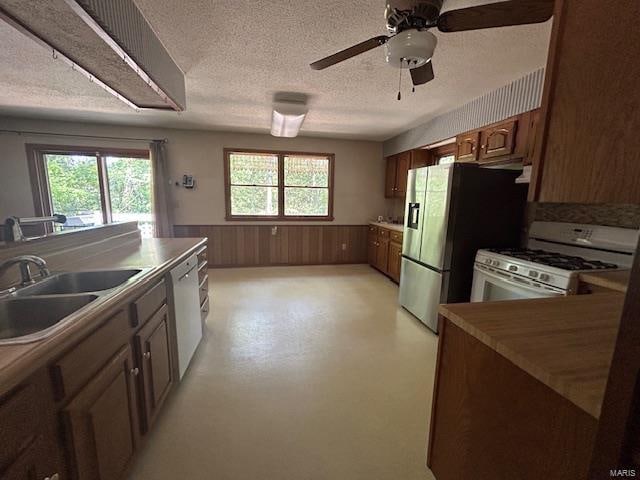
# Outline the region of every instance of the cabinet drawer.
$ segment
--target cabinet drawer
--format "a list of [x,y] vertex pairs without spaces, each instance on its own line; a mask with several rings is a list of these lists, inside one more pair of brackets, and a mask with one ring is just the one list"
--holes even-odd
[[57,398],[61,399],[75,393],[80,387],[84,386],[105,363],[118,351],[121,346],[128,342],[130,331],[129,316],[126,311],[121,311],[112,317],[103,325],[53,365],[52,370],[54,381],[54,386]]
[[202,305],[204,301],[208,295],[208,276],[205,276],[204,280],[200,283],[199,290],[200,304]]
[[162,280],[139,298],[132,306],[132,325],[135,327],[143,324],[165,303],[167,298],[166,285],[164,280]]
[[403,233],[401,232],[395,231],[391,231],[390,236],[390,240],[394,242],[402,244],[403,240]]
[[201,306],[200,308],[201,314],[201,318],[203,322],[206,318],[209,312],[209,308],[210,302],[208,297],[207,297],[204,302]]
[[370,225],[368,229],[368,234],[371,236],[377,236],[378,234],[378,227],[376,226]]
[[200,284],[202,283],[205,278],[209,274],[206,272],[208,272],[206,268],[205,268],[198,270],[198,280]]
[[390,231],[386,229],[382,228],[380,228],[378,232],[378,235],[381,240],[385,240],[389,238]]
[[36,389],[33,384],[28,384],[18,388],[0,400],[0,445],[0,471],[4,471],[11,463],[16,462],[16,458],[23,449],[36,437],[39,426],[39,403]]
[[208,256],[207,254],[207,250],[206,248],[202,250],[197,254],[198,264],[200,266],[207,263]]

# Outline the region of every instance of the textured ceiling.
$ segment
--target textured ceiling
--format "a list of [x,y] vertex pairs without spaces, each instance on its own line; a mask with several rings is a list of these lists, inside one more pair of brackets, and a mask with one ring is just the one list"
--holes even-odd
[[[0,113],[45,118],[168,127],[269,132],[272,96],[277,91],[304,92],[310,96],[310,111],[301,133],[306,135],[384,140],[480,96],[544,65],[546,60],[551,23],[460,33],[437,34],[439,41],[433,61],[437,79],[411,93],[408,75],[403,78],[403,101],[397,102],[398,71],[384,64],[382,47],[323,71],[312,71],[307,65],[312,61],[373,36],[384,33],[383,0],[320,1],[316,0],[135,0],[138,5],[178,64],[186,74],[187,112],[136,112],[52,57],[50,53],[1,21],[0,28]],[[488,2],[484,0],[447,0],[445,10]]]

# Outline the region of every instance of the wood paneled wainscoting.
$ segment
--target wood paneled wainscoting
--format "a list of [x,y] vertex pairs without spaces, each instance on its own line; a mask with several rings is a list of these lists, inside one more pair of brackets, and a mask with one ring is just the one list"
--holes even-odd
[[368,225],[235,225],[174,225],[175,237],[208,237],[209,267],[297,265],[367,263],[367,241]]

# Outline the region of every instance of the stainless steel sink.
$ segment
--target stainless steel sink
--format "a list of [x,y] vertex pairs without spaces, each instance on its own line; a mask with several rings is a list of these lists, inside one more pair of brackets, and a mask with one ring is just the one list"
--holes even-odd
[[33,285],[19,289],[16,295],[20,297],[29,296],[78,294],[92,292],[99,292],[117,287],[124,284],[133,277],[142,272],[142,269],[124,269],[120,270],[92,271],[63,273],[54,275],[46,278]]
[[96,299],[98,295],[71,295],[53,297],[7,298],[0,300],[0,344],[15,343],[26,343],[44,338],[56,328],[64,319]]

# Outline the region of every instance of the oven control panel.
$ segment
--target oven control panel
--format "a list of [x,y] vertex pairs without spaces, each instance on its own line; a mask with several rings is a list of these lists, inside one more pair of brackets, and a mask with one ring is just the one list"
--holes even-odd
[[[523,277],[529,280],[532,286],[542,287],[543,286],[551,286],[573,293],[574,287],[577,282],[571,276],[570,271],[563,275],[544,269],[544,265],[527,265],[512,261],[506,257],[503,257],[490,252],[485,252],[481,250],[476,257],[476,263],[487,267],[499,275],[506,276],[513,275],[517,277]],[[519,279],[515,278],[516,282]]]

